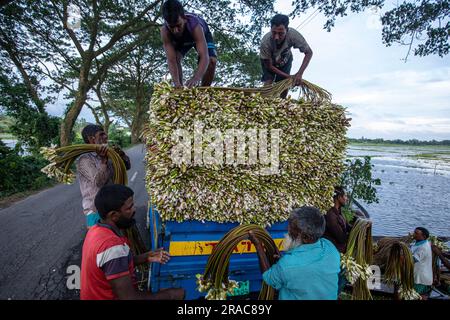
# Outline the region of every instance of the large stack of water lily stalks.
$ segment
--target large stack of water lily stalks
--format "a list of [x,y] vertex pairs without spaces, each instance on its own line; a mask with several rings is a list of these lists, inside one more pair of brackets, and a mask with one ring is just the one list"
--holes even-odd
[[[302,88],[303,98],[299,101],[291,99],[281,99],[276,96],[293,84],[290,79],[273,86],[254,89],[232,88],[214,88],[174,89],[167,83],[156,84],[150,107],[150,120],[144,135],[147,145],[147,187],[152,202],[158,210],[163,220],[196,220],[205,221],[251,223],[266,225],[286,219],[294,206],[312,205],[326,211],[331,204],[333,189],[343,169],[342,160],[345,155],[346,143],[345,134],[350,121],[346,118],[344,107],[330,103],[330,96],[325,90],[305,81]],[[230,153],[230,146],[236,147]]]

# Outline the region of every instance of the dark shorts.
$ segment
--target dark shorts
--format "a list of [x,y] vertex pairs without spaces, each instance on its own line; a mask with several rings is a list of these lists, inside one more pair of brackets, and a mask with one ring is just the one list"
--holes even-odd
[[[283,77],[272,72],[267,69],[262,59],[261,58],[261,63],[263,74],[261,80],[263,82],[267,82],[265,81],[271,80],[274,82],[278,82],[283,80],[287,77]],[[287,74],[290,74],[291,69],[293,60],[292,56],[285,65],[281,67],[277,66],[274,66],[277,68]]]
[[427,295],[431,292],[432,288],[433,287],[425,285],[419,284],[414,284],[414,289],[418,294],[423,295]]
[[[211,33],[212,32],[208,31],[205,34],[205,39],[206,39],[209,57],[217,57],[216,47]],[[195,43],[193,42],[191,43],[184,43],[183,45],[179,45],[175,46],[175,50],[181,53],[183,57],[193,48],[195,48]]]

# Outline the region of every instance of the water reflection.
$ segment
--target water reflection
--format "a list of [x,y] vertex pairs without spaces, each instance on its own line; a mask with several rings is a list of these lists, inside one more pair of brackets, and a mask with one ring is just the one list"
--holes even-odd
[[[426,227],[432,234],[446,236],[450,236],[450,163],[447,158],[450,154],[450,148],[448,154],[439,147],[437,151],[430,148],[412,148],[372,147],[350,146],[347,151],[348,156],[355,157],[367,155],[372,156],[373,170],[373,177],[381,179],[382,185],[376,187],[380,202],[376,204],[365,205],[373,221],[373,235],[401,236],[413,231],[415,227],[420,226]],[[425,154],[432,159],[418,159],[418,154]]]

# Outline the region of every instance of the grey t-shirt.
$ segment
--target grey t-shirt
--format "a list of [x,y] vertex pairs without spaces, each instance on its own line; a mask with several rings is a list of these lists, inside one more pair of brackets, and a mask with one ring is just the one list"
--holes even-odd
[[310,49],[309,45],[301,34],[296,30],[292,28],[288,28],[285,41],[281,45],[278,49],[274,40],[272,39],[271,32],[267,33],[263,38],[261,42],[260,49],[260,58],[264,60],[272,60],[272,64],[275,66],[280,67],[284,66],[289,60],[292,56],[291,47],[298,48],[301,52],[305,52]]

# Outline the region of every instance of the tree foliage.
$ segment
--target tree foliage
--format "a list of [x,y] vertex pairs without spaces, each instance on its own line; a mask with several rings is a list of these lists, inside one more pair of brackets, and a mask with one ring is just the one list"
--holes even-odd
[[0,105],[3,109],[5,114],[9,117],[14,120],[9,127],[9,133],[13,134],[18,140],[18,145],[25,145],[28,151],[34,154],[38,153],[40,147],[49,145],[57,142],[59,123],[59,119],[50,115],[45,111],[40,111],[38,107],[33,103],[26,85],[13,77],[9,77],[0,69]]
[[18,147],[13,149],[9,148],[0,140],[0,198],[2,198],[18,192],[34,190],[50,185],[53,182],[44,174],[39,170],[49,163],[41,157],[31,156],[21,156]]
[[[18,0],[8,4],[0,9],[1,26],[0,41],[1,57],[9,61],[11,66],[14,61],[15,69],[23,78],[25,85],[32,84],[35,92],[42,92],[44,83],[48,84],[45,88],[56,95],[63,93],[70,101],[65,112],[60,131],[60,140],[63,145],[70,143],[72,129],[82,108],[86,106],[102,78],[123,59],[129,57],[147,42],[159,38],[159,29],[162,23],[161,10],[162,0],[110,0],[106,1],[90,0],[63,0],[59,1],[27,0]],[[229,79],[239,79],[232,83],[246,84],[254,78],[243,77],[239,75],[249,62],[255,65],[257,58],[255,47],[259,40],[263,24],[273,13],[273,0],[243,1],[233,2],[226,0],[191,0],[184,3],[187,11],[193,11],[202,15],[210,25],[219,45],[219,62],[221,53],[227,54],[219,66],[230,73]],[[72,21],[71,8],[79,11],[79,24]],[[152,50],[161,50],[162,46],[155,41],[152,46]],[[106,113],[102,110],[92,106],[103,114],[107,123]]]
[[[387,47],[395,43],[405,44],[409,46],[408,55],[415,42],[420,43],[413,49],[416,56],[438,55],[441,57],[448,54],[450,47],[449,43],[450,29],[450,1],[446,0],[427,0],[405,1],[405,0],[393,9],[387,11],[381,16],[382,27],[382,38]],[[315,8],[320,12],[324,14],[327,19],[323,29],[330,31],[335,24],[336,18],[345,16],[350,12],[358,13],[370,8],[382,8],[385,4],[385,0],[340,0],[342,1],[328,0],[324,1],[320,0],[293,0],[294,9],[291,16],[296,16],[311,8]]]
[[369,204],[374,202],[378,203],[379,200],[376,194],[376,188],[373,186],[381,185],[381,180],[372,178],[372,170],[373,166],[371,163],[371,158],[367,156],[362,159],[358,158],[352,160],[348,158],[345,162],[345,169],[341,178],[341,183],[346,189],[351,203],[353,199],[359,199],[364,201]]

